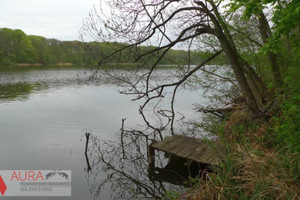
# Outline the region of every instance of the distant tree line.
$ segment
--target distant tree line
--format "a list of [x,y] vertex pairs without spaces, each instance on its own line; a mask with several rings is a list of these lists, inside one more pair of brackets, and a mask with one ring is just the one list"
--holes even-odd
[[[75,65],[86,64],[95,64],[99,58],[108,56],[118,48],[128,45],[126,44],[111,42],[87,42],[89,43],[78,41],[60,41],[56,39],[48,39],[40,36],[26,35],[22,30],[16,29],[16,30],[5,28],[0,28],[0,64],[4,65],[8,64],[27,63],[39,63],[43,65],[48,65],[60,63],[71,63]],[[202,59],[210,55],[210,52],[204,52],[192,51],[188,52],[183,50],[170,50],[164,58],[160,62],[160,64],[189,64],[196,64],[202,61]],[[134,60],[134,54],[140,53],[142,51],[148,51],[156,47],[150,47],[140,46],[142,47],[127,49],[121,54],[112,56],[109,61],[112,63],[129,63]],[[160,52],[156,52],[156,54],[152,54],[142,59],[143,63],[154,63],[160,55]],[[221,60],[217,62],[222,62],[222,58]]]

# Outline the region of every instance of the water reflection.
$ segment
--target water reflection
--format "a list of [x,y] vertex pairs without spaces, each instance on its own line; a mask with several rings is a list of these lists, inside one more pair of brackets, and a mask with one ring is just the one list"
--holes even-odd
[[55,69],[33,70],[31,69],[18,69],[0,68],[0,102],[26,101],[30,95],[35,93],[39,93],[46,90],[51,89],[61,88],[67,86],[73,86],[78,85],[83,83],[84,75],[84,70],[60,69],[61,70]]
[[197,177],[205,180],[207,176],[206,177],[207,173],[211,172],[211,166],[202,164],[182,158],[168,155],[168,163],[164,168],[156,167],[155,168],[149,167],[148,173],[150,180],[152,180],[170,183],[171,184],[189,187],[193,185],[193,179]]
[[18,98],[19,100],[23,99],[27,99],[29,95],[32,91],[34,87],[33,85],[29,84],[11,84],[9,85],[0,85],[0,100],[13,100]]
[[9,84],[1,85],[0,83],[0,101],[5,102],[5,101],[9,102],[16,101],[23,101],[27,100],[32,93],[39,91],[44,90],[48,88],[46,85],[44,85],[37,83],[32,84],[24,83],[18,83],[14,84]]
[[[94,136],[90,138],[88,153],[91,163],[92,171],[87,174],[91,193],[94,198],[99,198],[102,191],[107,186],[111,187],[111,193],[112,199],[161,199],[168,189],[182,190],[181,187],[166,184],[160,181],[150,180],[148,172],[148,164],[146,148],[145,148],[148,142],[147,138],[134,135],[126,138],[123,147],[120,143],[109,141],[103,141]],[[125,147],[125,154],[122,153],[122,148]],[[103,177],[103,172],[105,172],[106,177]]]
[[[173,190],[183,190],[183,187],[170,184],[156,178],[164,177],[156,170],[155,174],[148,173],[147,149],[147,143],[152,142],[145,137],[139,137],[133,134],[129,134],[124,137],[124,152],[119,142],[110,142],[106,140],[121,141],[113,134],[119,130],[121,118],[127,117],[127,127],[138,128],[142,122],[138,114],[138,108],[139,102],[131,102],[129,96],[123,95],[118,95],[116,84],[109,81],[109,77],[101,77],[98,82],[94,82],[89,85],[83,85],[80,81],[86,77],[84,69],[57,69],[25,70],[17,71],[0,71],[0,108],[1,112],[0,119],[1,130],[0,151],[0,159],[6,162],[0,162],[0,169],[71,169],[74,182],[72,184],[72,199],[89,199],[89,188],[94,198],[108,199],[110,194],[117,199],[134,199],[140,197],[144,199],[160,198],[168,188],[176,188]],[[178,110],[187,113],[186,117],[194,118],[199,115],[191,110],[192,103],[201,101],[201,97],[185,90],[180,93],[178,100]],[[79,141],[84,130],[90,130],[98,135],[102,141],[90,139],[90,144],[87,154],[93,171],[89,172],[83,152],[85,143]],[[163,168],[168,164],[164,156],[159,154],[156,159],[157,168]],[[165,69],[158,73],[158,78],[164,79],[169,74]],[[87,186],[85,176],[88,176],[89,186]],[[14,147],[12,152],[12,143]]]
[[[149,165],[147,147],[151,141],[150,136],[134,131],[129,131],[121,138],[119,143],[110,141],[105,141],[98,138],[96,136],[86,135],[90,141],[85,144],[89,145],[86,152],[87,166],[86,171],[90,187],[90,191],[94,199],[99,198],[104,187],[110,187],[112,199],[162,199],[165,195],[167,191],[174,191],[183,192],[186,186],[192,186],[191,178],[200,177],[205,177],[207,166],[200,165],[199,163],[188,161],[184,159],[158,153],[155,158],[156,162],[156,166]],[[106,177],[102,176],[105,171]]]

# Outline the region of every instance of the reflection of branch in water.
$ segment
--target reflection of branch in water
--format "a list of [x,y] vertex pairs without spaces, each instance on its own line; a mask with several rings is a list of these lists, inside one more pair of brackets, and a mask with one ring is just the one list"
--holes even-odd
[[92,170],[90,164],[87,152],[88,152],[88,148],[89,140],[91,134],[89,133],[84,134],[86,135],[86,144],[85,151],[85,155],[87,166],[87,172],[90,172]]
[[[111,189],[111,194],[114,199],[161,199],[167,190],[182,190],[182,187],[163,183],[159,180],[150,179],[148,173],[147,144],[149,143],[148,136],[139,131],[127,131],[123,129],[122,132],[123,141],[121,143],[117,143],[109,141],[100,141],[97,137],[90,135],[89,138],[89,146],[87,150],[89,153],[93,173],[88,173],[89,181],[91,185],[90,191],[93,197],[97,198],[99,196],[105,185],[110,185]],[[163,165],[160,158],[157,157],[158,164]],[[107,175],[105,179],[103,176],[103,172]],[[123,158],[123,151],[127,153]]]
[[126,158],[124,147],[123,137],[124,135],[124,123],[126,119],[127,118],[123,118],[122,120],[121,135],[121,141],[122,151],[123,159],[127,159]]

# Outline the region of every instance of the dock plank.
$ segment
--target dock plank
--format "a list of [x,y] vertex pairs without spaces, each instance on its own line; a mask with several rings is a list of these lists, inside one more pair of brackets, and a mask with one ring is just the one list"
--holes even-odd
[[[191,160],[201,163],[205,163],[214,165],[219,164],[219,160],[220,158],[218,154],[222,153],[222,148],[218,141],[211,141],[208,143],[200,139],[193,138],[182,135],[174,135],[170,137],[166,137],[163,141],[155,143],[151,145],[154,149],[168,153],[177,156]],[[212,148],[212,145],[216,146],[214,147],[216,148]]]

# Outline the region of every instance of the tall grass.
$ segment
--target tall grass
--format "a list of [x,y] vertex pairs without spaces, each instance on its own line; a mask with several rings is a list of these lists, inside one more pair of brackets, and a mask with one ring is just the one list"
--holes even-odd
[[300,199],[300,173],[299,156],[298,152],[286,150],[290,147],[283,145],[278,145],[277,140],[278,134],[274,130],[273,123],[267,123],[262,120],[244,120],[240,117],[243,116],[247,119],[249,116],[242,111],[242,115],[235,113],[233,117],[229,117],[228,121],[224,125],[220,130],[223,130],[219,136],[227,150],[227,155],[213,173],[208,174],[208,180],[199,180],[196,186],[189,190],[186,194],[182,195],[179,199],[199,200],[206,199],[228,200],[235,199],[280,200],[296,200]]

